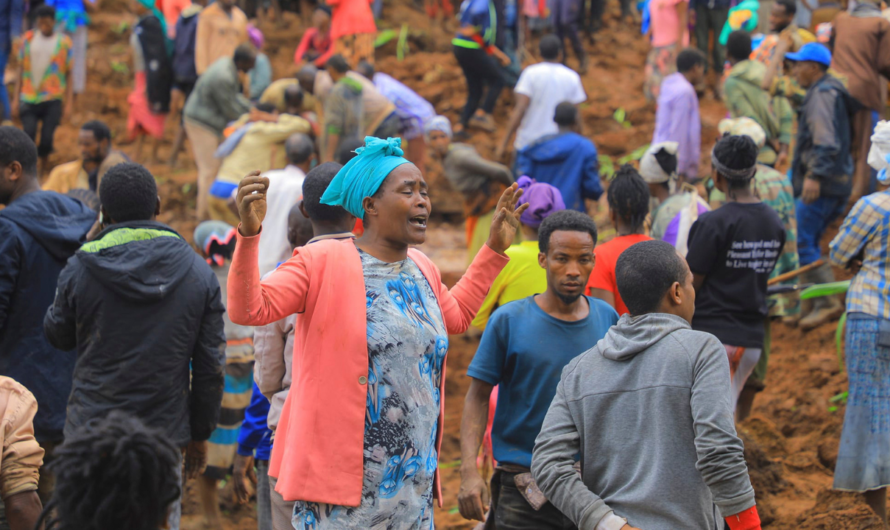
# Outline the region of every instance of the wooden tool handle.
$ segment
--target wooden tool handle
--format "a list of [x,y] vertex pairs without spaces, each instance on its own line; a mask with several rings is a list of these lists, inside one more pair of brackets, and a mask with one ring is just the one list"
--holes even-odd
[[769,280],[767,285],[774,285],[796,277],[804,273],[819,267],[825,263],[820,259],[807,265],[783,274]]

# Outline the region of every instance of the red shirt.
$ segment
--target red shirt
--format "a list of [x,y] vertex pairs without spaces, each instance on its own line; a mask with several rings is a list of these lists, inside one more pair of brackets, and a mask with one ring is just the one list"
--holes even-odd
[[587,286],[587,294],[590,295],[591,289],[600,289],[611,292],[614,296],[615,301],[614,306],[619,316],[629,312],[618,292],[615,274],[615,269],[617,261],[622,252],[634,244],[653,239],[647,235],[637,234],[638,235],[619,236],[606,243],[599,245],[595,248],[595,266],[590,276]]
[[315,27],[306,30],[296,50],[294,58],[294,62],[298,64],[301,62],[308,51],[314,51],[318,56],[313,62],[314,65],[320,68],[324,67],[328,58],[332,55],[334,50],[333,43],[330,37],[330,33],[321,34]]

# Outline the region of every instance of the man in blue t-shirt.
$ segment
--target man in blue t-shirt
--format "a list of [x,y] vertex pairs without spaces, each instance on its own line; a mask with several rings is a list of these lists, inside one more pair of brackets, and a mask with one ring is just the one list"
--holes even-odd
[[546,292],[503,305],[493,315],[467,373],[472,379],[466,399],[461,428],[462,464],[461,468],[460,513],[467,519],[485,520],[484,500],[486,486],[475,464],[487,423],[490,396],[494,386],[499,385],[496,411],[492,431],[493,454],[498,466],[491,482],[491,514],[499,530],[526,529],[553,530],[574,529],[575,525],[549,502],[536,510],[520,492],[528,478],[534,444],[559,382],[563,368],[574,358],[593,347],[618,320],[618,315],[610,305],[598,299],[583,296],[587,280],[594,266],[594,247],[597,240],[596,226],[591,218],[577,211],[565,210],[549,216],[539,227],[539,265],[546,270],[547,288]]

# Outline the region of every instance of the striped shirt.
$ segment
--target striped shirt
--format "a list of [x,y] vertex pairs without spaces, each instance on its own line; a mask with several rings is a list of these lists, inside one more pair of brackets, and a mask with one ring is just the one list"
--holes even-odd
[[838,234],[830,244],[830,260],[837,266],[846,267],[852,259],[862,259],[863,264],[860,271],[853,280],[846,296],[848,313],[859,312],[890,320],[890,189],[864,197],[858,201],[844,221]]

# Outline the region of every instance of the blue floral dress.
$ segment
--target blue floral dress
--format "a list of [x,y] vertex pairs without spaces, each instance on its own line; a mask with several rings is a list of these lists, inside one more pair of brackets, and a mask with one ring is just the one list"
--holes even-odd
[[353,529],[394,530],[433,529],[433,481],[438,459],[435,445],[440,404],[439,390],[443,364],[448,345],[447,333],[439,305],[431,287],[417,266],[410,258],[397,263],[385,263],[360,250],[367,297],[367,328],[369,371],[364,446],[364,476],[361,506],[351,507],[296,501],[292,523],[297,530]]

